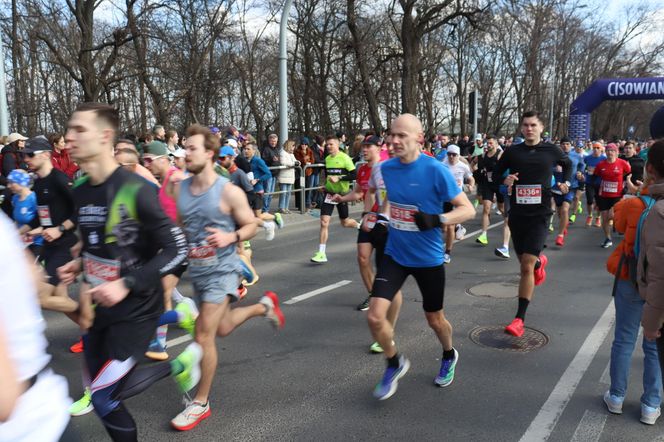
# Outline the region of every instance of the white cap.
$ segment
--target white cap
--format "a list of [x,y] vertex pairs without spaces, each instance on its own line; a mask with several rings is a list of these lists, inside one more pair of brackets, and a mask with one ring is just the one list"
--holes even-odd
[[178,158],[185,158],[186,156],[186,152],[185,150],[181,148],[177,148],[174,152],[171,153],[172,156]]
[[459,146],[455,145],[456,144],[452,144],[447,147],[447,153],[453,153],[459,155],[460,155],[460,150]]
[[28,138],[20,134],[15,132],[10,134],[7,139],[7,144],[10,144],[18,140],[27,140]]
[[228,145],[235,149],[239,148],[238,147],[238,142],[234,138],[230,138],[226,141],[226,145]]
[[475,135],[475,140],[478,141],[482,141],[483,139],[483,138],[482,134],[479,134],[479,133]]

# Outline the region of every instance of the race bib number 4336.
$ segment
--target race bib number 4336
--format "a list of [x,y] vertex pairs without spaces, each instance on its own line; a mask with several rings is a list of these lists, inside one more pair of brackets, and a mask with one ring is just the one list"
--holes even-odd
[[414,215],[418,210],[417,206],[394,203],[390,201],[390,225],[397,230],[406,231],[420,231],[415,223]]
[[541,204],[542,200],[542,186],[538,184],[531,185],[516,185],[516,204]]

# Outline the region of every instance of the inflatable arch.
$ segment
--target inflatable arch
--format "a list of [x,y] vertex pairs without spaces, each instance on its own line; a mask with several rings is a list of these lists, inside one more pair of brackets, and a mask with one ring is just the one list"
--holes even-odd
[[590,138],[590,124],[592,111],[604,101],[609,100],[641,100],[664,99],[664,77],[656,77],[652,78],[599,79],[594,82],[571,104],[568,127],[568,136],[574,140],[585,140]]

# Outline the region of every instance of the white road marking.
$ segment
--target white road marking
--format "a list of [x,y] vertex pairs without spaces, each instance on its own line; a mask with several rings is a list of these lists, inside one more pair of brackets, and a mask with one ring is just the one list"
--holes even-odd
[[599,383],[605,385],[610,385],[610,359],[605,369],[602,374],[600,378]]
[[586,410],[571,439],[571,442],[594,442],[599,441],[603,431],[608,416],[607,412],[602,414]]
[[520,440],[522,442],[546,441],[553,431],[560,417],[575,391],[581,379],[613,325],[614,319],[614,308],[613,299],[609,304],[589,334],[581,347],[561,377],[541,409]]
[[308,292],[294,297],[289,300],[284,302],[284,304],[291,305],[310,298],[318,295],[335,289],[349,284],[353,281],[345,280]]
[[[482,231],[482,229],[478,229],[478,230],[468,233],[465,234],[464,237],[461,241],[471,238],[474,236],[479,235]],[[488,226],[487,231],[504,224],[504,221],[500,221],[500,222],[492,224]],[[455,240],[455,243],[460,241]]]
[[168,348],[176,346],[190,341],[193,339],[191,335],[187,334],[173,339],[166,342]]

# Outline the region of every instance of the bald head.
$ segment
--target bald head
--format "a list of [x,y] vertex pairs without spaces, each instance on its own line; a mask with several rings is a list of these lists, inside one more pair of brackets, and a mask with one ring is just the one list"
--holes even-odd
[[424,140],[423,126],[420,120],[415,116],[411,114],[403,114],[392,121],[391,132],[391,141],[394,148],[395,156],[399,157],[404,162],[411,162],[416,160],[420,152],[420,147]]

